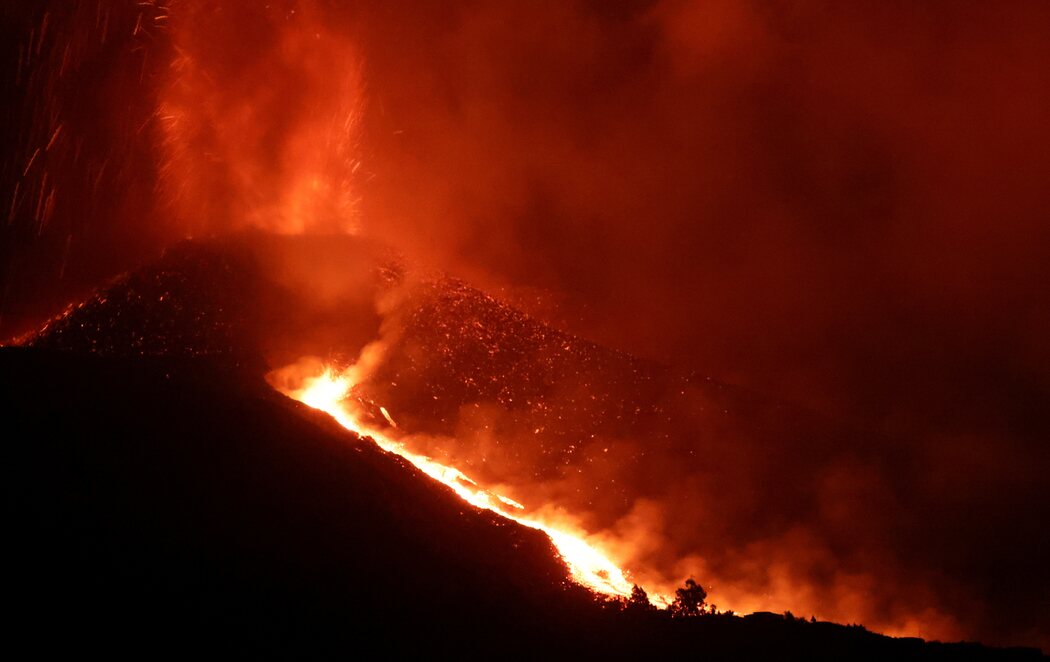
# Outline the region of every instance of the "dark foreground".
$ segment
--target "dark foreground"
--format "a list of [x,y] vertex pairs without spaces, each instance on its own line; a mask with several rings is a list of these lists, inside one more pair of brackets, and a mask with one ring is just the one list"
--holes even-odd
[[0,391],[5,425],[3,479],[5,509],[4,592],[10,614],[4,625],[7,648],[45,654],[101,652],[148,656],[171,652],[351,656],[367,651],[467,657],[777,659],[1043,659],[1037,651],[890,639],[856,627],[798,621],[771,615],[669,619],[666,614],[613,609],[569,582],[548,541],[540,534],[475,511],[398,460],[353,437],[327,418],[279,395],[258,378],[257,368],[231,359],[104,358],[41,350],[0,348]]

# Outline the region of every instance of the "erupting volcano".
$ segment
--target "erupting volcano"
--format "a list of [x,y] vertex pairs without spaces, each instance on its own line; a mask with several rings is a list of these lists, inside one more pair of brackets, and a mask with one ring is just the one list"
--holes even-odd
[[492,657],[708,656],[717,659],[1040,659],[1050,640],[1050,491],[1050,318],[1045,311],[1050,136],[1045,78],[1050,11],[1037,2],[993,9],[661,0],[533,3],[340,0],[75,1],[10,3],[0,10],[5,81],[0,246],[0,371],[9,460],[3,481],[10,542],[5,564],[18,637],[66,652],[55,631],[100,649],[195,648],[214,639],[233,652],[334,655],[356,650]]

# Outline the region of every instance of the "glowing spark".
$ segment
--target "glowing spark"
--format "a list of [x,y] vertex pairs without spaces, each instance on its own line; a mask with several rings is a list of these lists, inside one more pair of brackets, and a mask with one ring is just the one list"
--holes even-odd
[[60,123],[55,130],[52,135],[46,147],[45,146],[45,151],[49,151],[54,145],[62,130],[63,125]]
[[32,167],[40,151],[38,147],[32,155],[29,160],[25,168],[23,173],[23,177],[27,176],[29,171]]
[[518,502],[514,500],[504,496],[500,495],[496,495],[499,500],[506,504],[521,510],[525,510],[525,506]]
[[396,423],[391,416],[386,408],[380,405],[380,411],[383,416],[392,427],[396,428],[398,427]]

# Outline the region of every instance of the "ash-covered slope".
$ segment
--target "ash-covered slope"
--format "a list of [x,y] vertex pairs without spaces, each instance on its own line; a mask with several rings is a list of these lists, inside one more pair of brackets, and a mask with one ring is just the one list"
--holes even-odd
[[[55,428],[50,454],[30,459],[13,484],[62,485],[51,508],[85,534],[70,548],[68,533],[41,535],[39,525],[25,521],[25,536],[48,549],[79,549],[78,577],[96,563],[120,566],[147,520],[153,539],[196,541],[164,558],[165,541],[134,558],[162,558],[143,571],[153,586],[161,567],[186,565],[182,587],[195,576],[219,577],[216,604],[236,605],[201,617],[199,623],[222,623],[233,612],[253,613],[254,600],[239,602],[273,577],[290,598],[267,602],[261,622],[301,621],[298,608],[271,605],[317,603],[318,620],[368,623],[413,617],[418,627],[448,630],[447,638],[479,642],[475,618],[494,640],[532,628],[547,628],[552,639],[616,652],[629,640],[651,652],[654,636],[667,651],[683,650],[696,628],[728,653],[777,641],[817,653],[835,650],[855,655],[895,644],[855,629],[842,631],[710,620],[684,627],[633,615],[627,628],[564,587],[564,571],[546,547],[517,556],[517,540],[444,525],[467,507],[413,519],[416,474],[398,470],[381,487],[360,479],[373,465],[329,461],[347,435],[331,426],[308,472],[299,471],[303,418],[316,428],[318,417],[269,390],[261,376],[307,353],[350,363],[370,341],[383,347],[358,395],[388,408],[417,449],[454,463],[532,506],[541,502],[576,513],[590,531],[642,541],[628,567],[676,583],[692,572],[711,585],[714,602],[769,593],[784,581],[807,590],[784,593],[781,609],[880,626],[946,604],[942,597],[971,587],[979,605],[984,587],[967,585],[968,569],[986,561],[980,555],[950,556],[911,545],[916,530],[943,529],[938,545],[979,545],[963,524],[927,519],[913,477],[921,469],[903,449],[843,439],[855,432],[699,377],[680,374],[554,330],[456,280],[407,276],[382,249],[355,240],[243,236],[216,242],[189,242],[108,287],[27,342],[35,351],[20,372],[5,372],[5,389],[13,390],[33,372],[38,386],[10,404],[29,421],[64,421],[68,410],[82,412],[77,422]],[[122,467],[109,483],[123,491],[81,512],[75,504],[98,490],[64,478],[41,479],[52,459],[75,468]],[[171,484],[218,509],[215,518],[181,519],[179,503],[139,498],[142,491]],[[1031,579],[1031,546],[1015,545],[1005,555],[1018,561],[1000,576],[1007,583]],[[60,397],[48,396],[48,372],[62,377],[67,353],[97,357],[77,365]],[[182,602],[162,592],[178,614],[212,602],[207,588],[193,587]],[[159,602],[134,591],[138,575],[107,574],[133,601]],[[204,440],[182,459],[190,473],[164,460],[187,441]],[[519,574],[526,595],[507,594],[494,576]],[[259,473],[257,439],[281,455]],[[924,647],[912,642],[907,654],[959,654],[965,649]],[[350,559],[330,592],[315,593],[341,560]],[[100,520],[117,528],[98,551],[92,545]],[[252,577],[225,581],[225,567],[255,567]],[[258,541],[258,562],[238,562],[247,552],[242,540]],[[217,531],[226,533],[202,564],[194,565]],[[96,438],[121,440],[116,458]],[[1013,526],[1001,539],[1039,536]],[[316,565],[315,584],[302,584],[299,574]],[[679,564],[679,560],[702,556],[704,568]],[[375,514],[360,527],[348,513]],[[379,571],[366,570],[376,558],[391,560]],[[332,492],[341,492],[339,509],[326,505]],[[209,454],[215,448],[228,453],[218,466]],[[432,593],[427,576],[445,576]],[[490,570],[471,576],[475,560]],[[485,520],[501,531],[520,527]],[[304,535],[306,521],[322,533]],[[404,526],[387,522],[407,514]],[[420,600],[435,607],[416,612]]]
[[207,356],[244,361],[275,360],[320,347],[341,351],[353,351],[375,334],[378,321],[373,307],[377,289],[397,276],[391,257],[381,247],[346,237],[280,237],[246,232],[230,238],[208,241],[187,241],[169,248],[160,259],[133,271],[98,289],[95,294],[68,309],[21,343],[33,347],[119,357],[148,356]]
[[48,323],[25,343],[33,347],[107,356],[203,356],[248,357],[255,353],[260,318],[257,305],[264,283],[259,277],[257,265],[245,252],[234,247],[202,244],[182,244],[168,251],[160,261],[125,275],[86,300],[68,308],[62,315]]

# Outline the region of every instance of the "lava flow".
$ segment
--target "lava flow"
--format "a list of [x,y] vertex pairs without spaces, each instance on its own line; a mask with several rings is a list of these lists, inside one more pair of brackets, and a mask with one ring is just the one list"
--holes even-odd
[[[353,410],[348,397],[354,385],[353,366],[342,371],[326,366],[320,375],[304,378],[301,388],[289,389],[277,384],[277,389],[311,407],[326,412],[345,428],[362,437],[370,438],[382,449],[406,459],[427,475],[451,488],[460,498],[476,507],[488,510],[524,526],[542,531],[549,537],[568,566],[574,581],[598,593],[616,597],[630,597],[634,585],[625,575],[624,571],[592,544],[587,542],[582,533],[567,531],[564,524],[555,525],[522,515],[525,506],[509,498],[484,489],[468,476],[457,469],[408,450],[403,443],[380,430],[366,424]],[[649,593],[651,602],[666,607],[671,601],[667,595]],[[384,408],[379,408],[389,423],[394,421]]]

